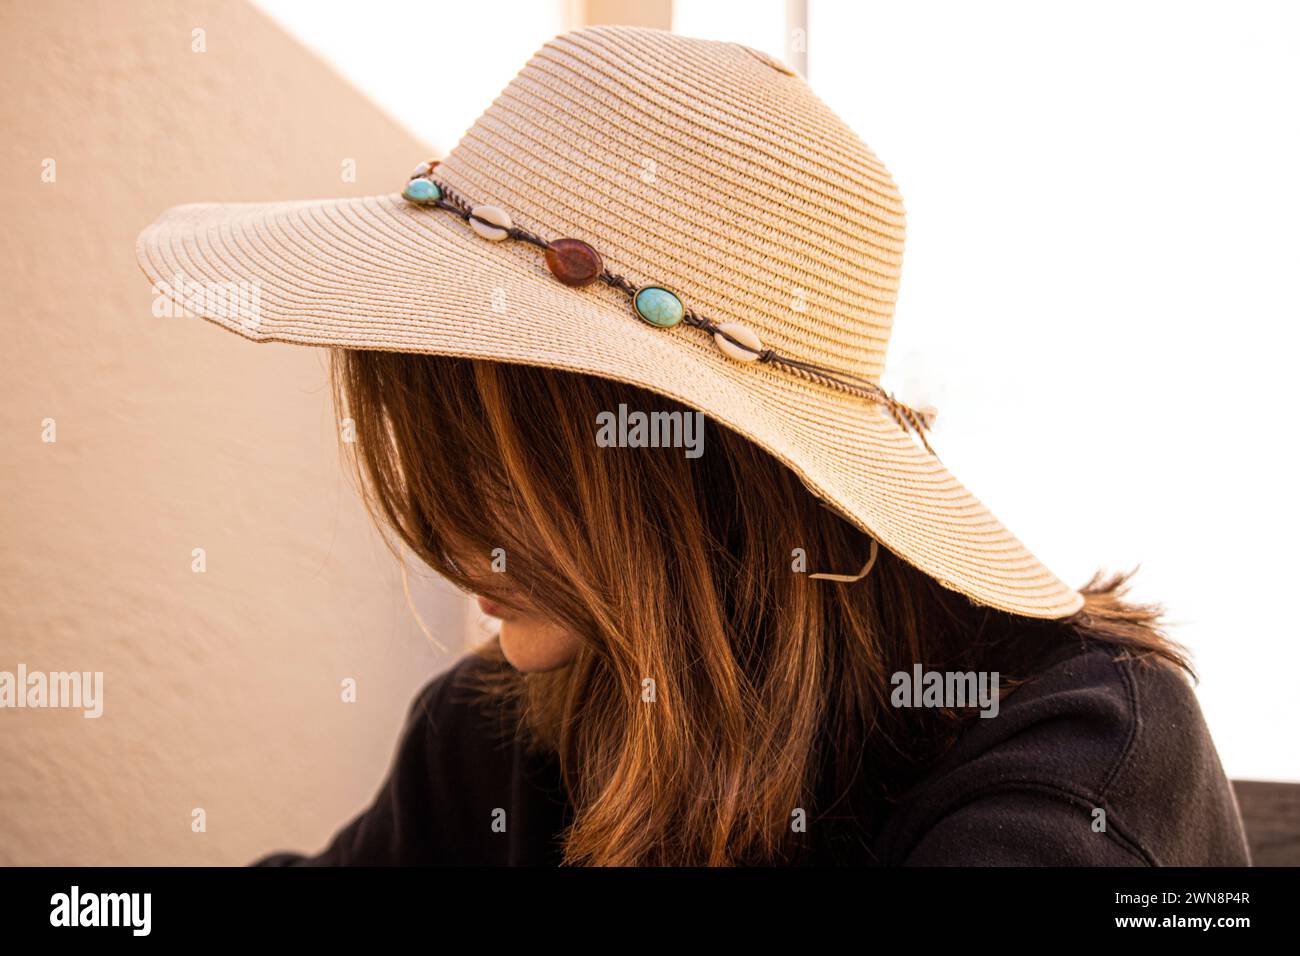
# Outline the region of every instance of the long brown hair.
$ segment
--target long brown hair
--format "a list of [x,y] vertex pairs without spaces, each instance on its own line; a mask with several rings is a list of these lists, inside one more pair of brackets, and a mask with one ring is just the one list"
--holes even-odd
[[[790,814],[852,790],[868,805],[885,801],[952,743],[971,712],[946,709],[901,710],[890,705],[890,675],[919,663],[929,670],[999,671],[1003,688],[1032,677],[1038,660],[1064,644],[1102,643],[1123,654],[1188,668],[1184,653],[1159,630],[1159,608],[1126,602],[1126,575],[1096,576],[1084,589],[1085,607],[1065,621],[1036,621],[973,605],[883,549],[867,578],[850,586],[814,580],[794,570],[801,548],[808,570],[856,570],[868,554],[869,538],[815,499],[792,472],[746,439],[706,419],[703,456],[689,459],[680,448],[597,447],[597,413],[619,409],[689,411],[666,398],[623,383],[548,369],[464,359],[349,350],[336,353],[334,382],[340,409],[356,423],[356,458],[364,494],[375,516],[428,565],[460,587],[509,603],[501,578],[544,616],[580,636],[582,646],[572,663],[548,673],[521,674],[506,666],[494,688],[531,744],[558,755],[574,814],[564,845],[566,863],[717,865],[789,862],[799,853]],[[492,553],[506,555],[506,575],[483,573]],[[491,641],[476,652],[500,660],[500,647]]]

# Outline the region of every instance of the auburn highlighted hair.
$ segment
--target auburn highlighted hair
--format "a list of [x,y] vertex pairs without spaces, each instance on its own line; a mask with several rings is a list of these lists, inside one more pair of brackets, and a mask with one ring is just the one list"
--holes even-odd
[[[495,694],[529,744],[557,754],[575,816],[564,835],[564,862],[591,865],[752,865],[796,862],[805,845],[789,823],[796,809],[872,817],[954,741],[973,709],[900,709],[890,706],[890,675],[919,663],[931,671],[998,671],[1003,692],[1032,677],[1039,660],[1065,643],[1106,645],[1116,653],[1191,672],[1185,653],[1160,630],[1160,608],[1125,601],[1128,574],[1096,575],[1083,589],[1085,606],[1068,620],[1033,620],[974,605],[882,548],[869,576],[851,585],[815,580],[800,571],[855,571],[869,554],[870,538],[818,501],[790,470],[740,435],[706,419],[703,456],[691,459],[680,448],[598,447],[597,414],[619,409],[690,412],[672,400],[628,384],[549,368],[377,351],[335,351],[334,382],[340,413],[356,422],[355,460],[363,494],[375,518],[430,567],[463,589],[509,603],[502,578],[541,615],[577,635],[582,645],[572,662],[552,672],[522,674],[505,665],[484,693]],[[483,570],[496,548],[508,555],[505,576]],[[504,663],[495,640],[474,651]]]

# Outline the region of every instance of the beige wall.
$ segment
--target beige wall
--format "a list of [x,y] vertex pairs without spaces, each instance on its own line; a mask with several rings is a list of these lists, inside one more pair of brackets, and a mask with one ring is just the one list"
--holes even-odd
[[672,12],[672,0],[571,0],[572,11],[570,17],[578,25],[610,24],[639,26],[671,30]]
[[[59,710],[0,710],[0,864],[240,863],[275,847],[314,849],[368,801],[387,766],[402,718],[415,690],[451,659],[428,646],[408,610],[394,562],[374,533],[340,464],[322,352],[248,343],[198,320],[153,318],[149,287],[133,260],[135,234],[168,205],[184,203],[386,193],[428,151],[243,2],[20,2],[0,3],[0,163],[0,310],[4,331],[0,402],[0,669],[103,671],[105,710],[98,720]],[[415,589],[425,623],[456,652],[463,639],[462,599],[426,582]],[[355,705],[339,699],[344,678],[359,682]],[[206,548],[207,573],[190,570],[195,547]],[[192,809],[206,810],[207,832],[191,832]],[[191,52],[195,28],[206,30],[206,53]],[[57,442],[42,442],[42,421],[55,420]],[[42,162],[56,161],[56,182],[42,183]],[[356,182],[342,180],[344,160],[356,160]]]

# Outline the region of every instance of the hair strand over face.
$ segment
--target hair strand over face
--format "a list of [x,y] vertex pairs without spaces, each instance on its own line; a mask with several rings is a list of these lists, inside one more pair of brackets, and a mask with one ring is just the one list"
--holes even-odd
[[[340,413],[356,422],[355,456],[362,492],[376,520],[436,571],[460,587],[509,604],[523,596],[532,610],[579,636],[581,647],[572,663],[549,673],[521,674],[505,665],[488,691],[506,706],[530,745],[557,753],[575,815],[563,838],[566,863],[601,865],[724,865],[796,862],[806,834],[792,832],[791,815],[804,808],[810,827],[824,815],[870,817],[952,742],[973,711],[941,709],[900,710],[889,705],[890,675],[919,663],[931,670],[999,671],[1004,691],[1032,676],[1038,660],[1064,643],[1105,645],[1123,654],[1187,668],[1185,655],[1159,630],[1160,609],[1124,601],[1128,575],[1096,576],[1084,587],[1084,609],[1062,622],[1032,620],[973,605],[885,550],[866,579],[847,585],[816,581],[792,569],[792,551],[803,548],[810,568],[857,568],[867,553],[870,539],[815,499],[790,470],[740,436],[707,420],[702,457],[688,459],[679,448],[605,448],[595,444],[596,414],[619,408],[691,413],[670,399],[619,382],[537,367],[456,358],[348,350],[335,352],[334,379]],[[508,555],[507,575],[487,570],[496,548]],[[495,640],[476,650],[504,665]],[[642,699],[653,680],[653,702]]]

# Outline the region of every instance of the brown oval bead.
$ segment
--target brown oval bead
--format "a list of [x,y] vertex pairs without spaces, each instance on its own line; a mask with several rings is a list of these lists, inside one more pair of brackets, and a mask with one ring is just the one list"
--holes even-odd
[[591,246],[577,239],[562,238],[551,242],[545,251],[545,260],[548,267],[555,277],[563,284],[573,287],[586,286],[597,280],[603,270],[603,264],[600,256]]

